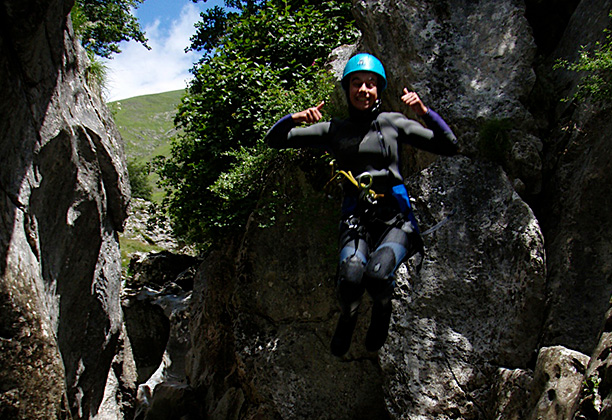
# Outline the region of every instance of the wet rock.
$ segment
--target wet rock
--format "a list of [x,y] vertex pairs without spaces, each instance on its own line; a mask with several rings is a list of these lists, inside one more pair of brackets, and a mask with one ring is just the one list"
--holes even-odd
[[138,388],[136,408],[137,412],[136,419],[180,418],[194,412],[196,406],[193,401],[194,392],[188,383],[185,365],[187,354],[190,348],[190,333],[188,328],[193,281],[193,274],[200,262],[197,258],[165,252],[143,255],[138,262],[132,261],[133,277],[129,282],[123,297],[123,308],[125,315],[127,331],[132,345],[135,362],[138,369]]
[[138,374],[137,383],[143,383],[154,373],[162,362],[162,358],[166,348],[170,331],[170,322],[163,309],[144,300],[133,299],[133,300],[124,304],[123,308],[127,332],[130,339],[131,344]]
[[131,275],[129,282],[132,287],[137,284],[142,285],[146,284],[151,285],[162,286],[170,282],[178,284],[185,290],[191,290],[193,287],[193,282],[194,270],[201,261],[197,258],[189,255],[181,254],[176,254],[169,251],[162,251],[136,255],[130,262],[129,271]]

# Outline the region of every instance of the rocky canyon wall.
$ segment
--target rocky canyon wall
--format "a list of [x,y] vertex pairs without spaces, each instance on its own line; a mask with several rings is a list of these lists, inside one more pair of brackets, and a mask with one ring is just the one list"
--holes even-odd
[[[444,159],[405,149],[407,182],[423,230],[448,217],[448,223],[424,238],[427,253],[419,273],[413,260],[399,269],[389,339],[381,351],[369,354],[363,346],[371,302],[364,298],[354,342],[345,358],[332,357],[328,347],[339,311],[334,296],[338,199],[321,192],[330,172],[309,153],[273,176],[280,195],[273,206],[263,201],[241,236],[230,238],[207,257],[196,274],[150,288],[136,275],[122,311],[118,239],[126,214],[129,192],[121,142],[105,107],[84,81],[88,63],[73,36],[68,18],[72,1],[3,0],[0,12],[0,221],[0,417],[21,419],[76,418],[107,419],[205,418],[210,419],[535,419],[606,418],[610,409],[612,384],[609,301],[611,293],[611,179],[609,106],[559,102],[576,88],[577,74],[552,70],[556,57],[575,58],[580,46],[602,41],[611,0],[536,0],[470,1],[354,0],[354,11],[362,36],[361,44],[335,50],[333,67],[340,70],[351,51],[367,50],[381,57],[390,79],[384,107],[407,112],[398,99],[404,85],[418,91],[427,104],[444,116],[460,139],[462,155]],[[171,264],[174,274],[199,262],[171,257],[157,265]],[[259,214],[276,215],[273,227]],[[168,274],[152,274],[155,284]],[[138,270],[156,272],[144,263]]]
[[[0,417],[8,419],[95,418],[118,418],[121,405],[132,405],[127,399],[134,384],[129,377],[129,345],[123,334],[123,319],[120,305],[121,271],[117,232],[122,229],[130,193],[120,137],[108,112],[97,94],[91,92],[85,81],[88,59],[74,37],[68,17],[73,1],[3,0],[0,6],[0,219]],[[105,394],[107,380],[116,385]]]
[[[582,44],[593,46],[608,25],[609,1],[432,1],[360,0],[352,2],[362,36],[360,45],[336,50],[334,68],[338,71],[353,50],[374,52],[385,64],[390,83],[384,98],[386,108],[408,112],[398,100],[404,85],[419,92],[427,104],[444,116],[459,136],[463,157],[441,158],[406,149],[408,184],[420,223],[426,228],[453,213],[449,223],[425,239],[427,255],[419,274],[411,261],[399,272],[389,341],[378,354],[368,354],[361,344],[369,316],[367,304],[363,309],[353,346],[344,359],[334,359],[327,351],[337,313],[333,295],[334,260],[323,265],[336,243],[332,222],[325,228],[327,236],[314,236],[334,212],[293,210],[291,229],[257,229],[256,219],[243,237],[205,263],[196,282],[192,327],[194,347],[188,369],[191,385],[204,393],[209,418],[295,418],[490,419],[571,418],[593,394],[579,396],[588,370],[594,383],[607,375],[606,343],[598,345],[612,289],[610,278],[609,190],[611,185],[608,130],[609,108],[586,103],[576,106],[559,102],[576,87],[578,75],[552,69],[557,57],[575,58]],[[303,185],[297,196],[314,194],[317,175],[297,170],[280,177],[285,189]],[[608,388],[603,387],[599,401],[606,399]]]

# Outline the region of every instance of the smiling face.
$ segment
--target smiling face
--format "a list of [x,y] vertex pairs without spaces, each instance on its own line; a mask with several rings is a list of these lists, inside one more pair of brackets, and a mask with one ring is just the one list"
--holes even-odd
[[378,78],[376,74],[368,71],[360,71],[350,75],[348,92],[349,100],[352,106],[358,110],[364,111],[372,107],[378,98],[378,90],[377,86]]

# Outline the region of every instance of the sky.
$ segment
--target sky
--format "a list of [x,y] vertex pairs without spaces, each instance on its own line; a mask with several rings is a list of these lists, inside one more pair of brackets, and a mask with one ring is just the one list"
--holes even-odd
[[200,13],[210,6],[223,5],[223,0],[211,0],[195,4],[190,0],[145,0],[133,13],[138,18],[151,50],[134,41],[120,43],[122,52],[105,61],[108,71],[108,76],[106,100],[110,102],[131,97],[183,89],[191,76],[189,69],[202,56],[194,52],[185,53],[185,49],[190,45],[190,38],[195,32],[194,23],[200,20]]

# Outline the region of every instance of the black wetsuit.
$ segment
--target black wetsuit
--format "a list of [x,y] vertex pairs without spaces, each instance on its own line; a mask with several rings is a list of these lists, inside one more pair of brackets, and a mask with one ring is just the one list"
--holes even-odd
[[399,113],[379,113],[375,111],[358,112],[352,109],[351,118],[344,120],[334,120],[297,128],[289,115],[279,120],[266,136],[267,143],[273,148],[292,148],[313,147],[325,149],[334,156],[339,170],[349,171],[356,177],[367,172],[372,178],[371,190],[383,197],[375,200],[366,200],[357,188],[344,188],[339,244],[340,256],[338,275],[338,293],[342,314],[332,345],[332,352],[340,356],[348,350],[360,300],[366,289],[374,301],[371,325],[365,342],[369,350],[377,350],[385,342],[390,314],[390,300],[395,283],[395,271],[400,264],[422,249],[422,241],[410,205],[400,168],[400,142],[438,154],[452,155],[457,153],[456,137],[439,115],[430,110],[423,118],[429,129]]

